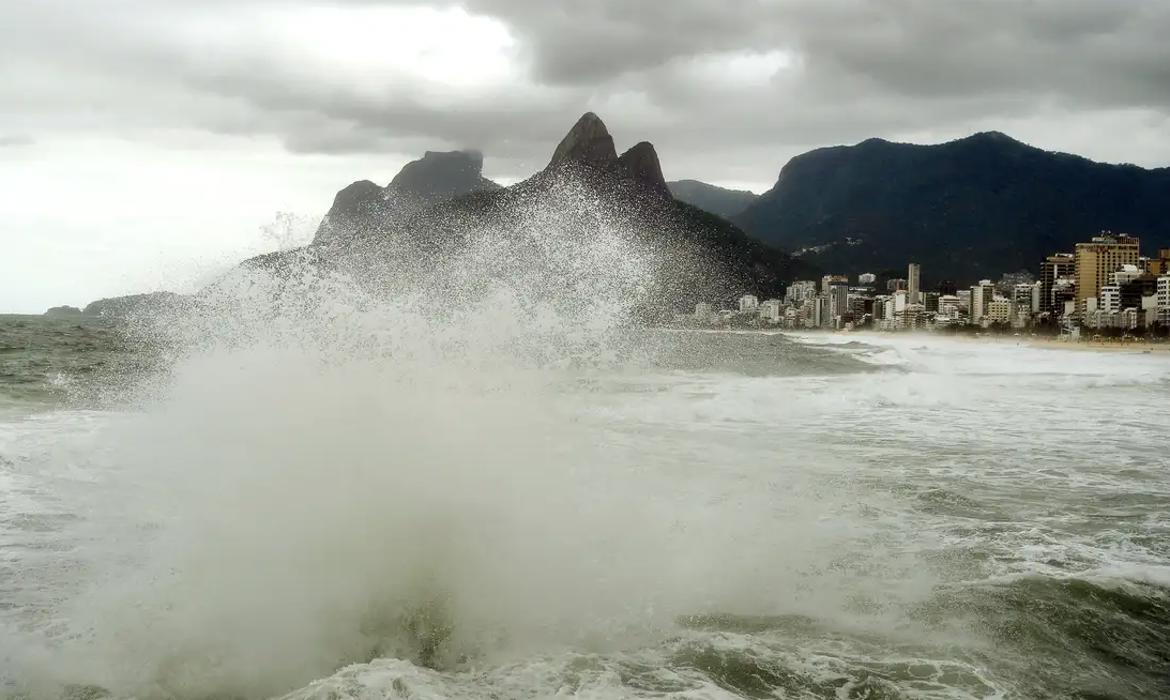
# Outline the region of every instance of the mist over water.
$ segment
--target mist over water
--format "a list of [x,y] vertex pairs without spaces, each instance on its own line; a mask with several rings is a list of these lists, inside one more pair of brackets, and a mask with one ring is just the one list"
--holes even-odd
[[1048,351],[922,339],[681,332],[639,328],[636,316],[671,265],[615,216],[565,192],[499,228],[475,231],[459,254],[412,267],[395,258],[321,266],[302,259],[282,274],[242,268],[207,292],[198,304],[129,330],[157,359],[130,381],[105,382],[106,400],[82,408],[36,409],[0,430],[5,591],[12,600],[0,626],[3,692],[36,697],[105,692],[117,697],[542,697],[565,693],[596,697],[1150,697],[1170,672],[1170,479],[1164,445],[1170,367],[1165,358]]

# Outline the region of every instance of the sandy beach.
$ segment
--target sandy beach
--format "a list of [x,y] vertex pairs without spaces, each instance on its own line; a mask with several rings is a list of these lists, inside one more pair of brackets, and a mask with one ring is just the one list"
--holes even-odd
[[[1149,354],[1170,353],[1170,341],[1151,341],[1144,339],[1098,338],[1083,338],[1079,340],[1063,339],[1055,336],[982,334],[976,335],[958,333],[954,334],[926,331],[907,331],[896,333],[880,333],[872,331],[829,331],[805,330],[801,333],[825,333],[858,336],[870,335],[913,336],[951,340],[968,343],[989,343],[1029,347],[1086,351]],[[782,332],[793,333],[788,328]]]
[[1015,335],[943,335],[939,336],[963,341],[1008,344],[1041,348],[1089,351],[1135,353],[1143,354],[1154,353],[1170,353],[1170,342],[1163,341],[1155,342],[1143,339],[1097,338],[1083,338],[1079,340],[1063,339],[1051,336]]
[[1037,347],[1066,349],[1140,353],[1170,353],[1170,343],[1164,341],[1160,342],[1153,342],[1142,339],[1135,340],[1111,338],[1072,340],[1063,340],[1051,337],[1027,337],[1025,338],[1003,338],[1007,340],[1020,340],[1025,344]]

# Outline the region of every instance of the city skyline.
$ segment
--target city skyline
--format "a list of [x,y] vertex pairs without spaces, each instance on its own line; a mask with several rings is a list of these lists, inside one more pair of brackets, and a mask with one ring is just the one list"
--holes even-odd
[[[826,274],[819,280],[796,280],[788,287],[783,299],[759,300],[753,293],[740,297],[738,310],[715,310],[709,302],[697,305],[692,319],[702,323],[741,321],[754,314],[761,320],[788,328],[847,330],[865,327],[888,331],[967,326],[1027,329],[1045,326],[1075,335],[1084,329],[1170,333],[1170,248],[1157,249],[1152,256],[1141,257],[1140,238],[1126,234],[1104,231],[1087,241],[1076,243],[1075,252],[1054,252],[1038,263],[1037,276],[1028,271],[1005,272],[998,283],[986,278],[965,289],[957,289],[952,281],[941,281],[936,292],[921,289],[922,267],[917,262],[907,262],[906,277],[881,276],[872,272],[856,273],[857,285],[852,285],[848,274]],[[884,282],[885,293],[877,286]]]

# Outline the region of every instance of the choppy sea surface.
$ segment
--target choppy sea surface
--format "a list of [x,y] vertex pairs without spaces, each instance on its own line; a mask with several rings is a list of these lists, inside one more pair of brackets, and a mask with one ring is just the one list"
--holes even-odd
[[639,331],[640,357],[507,366],[395,355],[367,337],[328,358],[289,342],[224,344],[176,359],[147,392],[124,380],[148,372],[143,349],[108,321],[0,316],[0,697],[290,698],[1150,698],[1170,696],[1170,356],[1047,349],[916,336]]

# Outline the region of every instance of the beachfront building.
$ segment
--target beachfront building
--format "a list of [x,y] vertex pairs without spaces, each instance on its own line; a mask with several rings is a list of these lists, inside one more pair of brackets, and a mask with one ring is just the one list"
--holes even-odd
[[896,326],[902,329],[912,330],[922,328],[925,324],[925,310],[923,305],[915,303],[908,303],[900,313],[896,321]]
[[1157,319],[1158,323],[1164,326],[1170,326],[1170,273],[1158,276],[1157,281],[1155,300]]
[[919,264],[915,263],[909,263],[908,268],[907,284],[908,300],[909,304],[918,304],[920,301],[919,294],[920,288],[921,268]]
[[1075,276],[1077,284],[1077,300],[1083,311],[1089,310],[1088,300],[1099,298],[1101,288],[1113,282],[1113,274],[1125,265],[1137,265],[1139,258],[1139,239],[1123,234],[1115,235],[1110,232],[1104,232],[1100,235],[1092,238],[1090,242],[1076,244],[1075,257]]
[[780,322],[782,317],[782,301],[775,299],[769,299],[760,304],[758,312],[761,319],[775,324]]
[[1102,286],[1100,290],[1097,310],[1102,312],[1111,313],[1116,313],[1121,311],[1121,291],[1119,286],[1115,284]]
[[1034,305],[1034,296],[1038,296],[1038,288],[1037,283],[1017,283],[1012,287],[1011,299],[1017,310],[1026,310],[1030,315],[1038,310]]
[[1011,300],[1004,297],[994,297],[991,301],[987,303],[985,316],[984,317],[988,323],[992,323],[1007,324],[1011,322],[1013,313],[1013,306]]
[[828,322],[831,327],[838,328],[842,327],[845,317],[849,315],[850,310],[849,303],[849,287],[846,281],[834,281],[829,287],[827,292],[828,312]]
[[1040,306],[1037,313],[1049,313],[1058,316],[1063,314],[1063,307],[1054,306],[1052,292],[1057,280],[1067,278],[1072,279],[1075,274],[1075,256],[1070,253],[1058,253],[1047,257],[1041,264],[1040,293]]
[[962,315],[962,306],[960,298],[956,295],[943,295],[938,297],[937,308],[937,315],[955,319]]
[[1076,313],[1076,281],[1074,277],[1062,277],[1055,280],[1050,291],[1050,305],[1053,317],[1059,318],[1071,315]]
[[799,307],[806,301],[815,297],[817,293],[817,285],[815,281],[811,280],[800,280],[794,282],[786,288],[784,302],[790,306]]
[[969,314],[972,323],[977,324],[981,322],[988,314],[989,306],[995,297],[995,285],[989,280],[982,280],[976,285],[971,287],[970,291]]
[[738,303],[740,313],[746,313],[755,311],[760,304],[757,296],[750,294],[746,294],[741,296]]
[[955,294],[959,301],[960,310],[969,316],[970,316],[971,306],[971,291],[968,287],[967,289],[957,290]]

